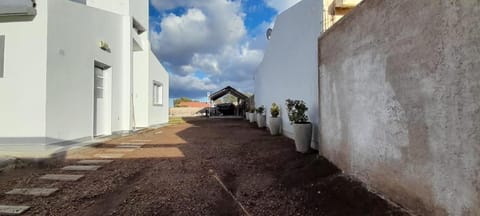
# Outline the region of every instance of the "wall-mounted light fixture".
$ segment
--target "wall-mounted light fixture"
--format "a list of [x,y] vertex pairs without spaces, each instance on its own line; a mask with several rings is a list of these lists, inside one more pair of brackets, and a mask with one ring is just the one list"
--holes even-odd
[[267,40],[270,40],[272,35],[273,29],[272,28],[268,28],[266,32],[266,36]]
[[110,48],[108,43],[104,41],[100,41],[99,44],[100,49],[102,49],[102,50],[110,52]]

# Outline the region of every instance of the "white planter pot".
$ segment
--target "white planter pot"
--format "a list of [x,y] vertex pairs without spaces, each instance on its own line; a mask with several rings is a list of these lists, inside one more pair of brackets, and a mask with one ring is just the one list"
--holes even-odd
[[269,120],[269,127],[271,135],[279,135],[280,133],[281,124],[282,122],[280,117],[271,117]]
[[255,113],[249,113],[249,119],[250,123],[252,123],[256,122],[256,118]]
[[306,153],[309,149],[311,143],[312,131],[312,125],[311,123],[299,124],[295,123],[294,125],[293,123],[295,143],[296,147],[296,151],[303,153]]
[[256,116],[257,120],[257,124],[259,128],[264,128],[266,125],[266,116],[263,115],[259,113],[257,113]]
[[245,114],[245,120],[249,121],[249,113],[247,111]]

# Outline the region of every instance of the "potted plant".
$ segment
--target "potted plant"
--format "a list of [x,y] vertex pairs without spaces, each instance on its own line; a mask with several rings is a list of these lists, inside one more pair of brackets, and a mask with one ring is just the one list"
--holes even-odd
[[309,149],[311,143],[312,131],[312,124],[308,120],[308,116],[305,114],[308,108],[303,100],[296,100],[286,99],[286,103],[288,114],[289,119],[294,129],[294,138],[297,152],[306,153]]
[[254,111],[255,113],[255,109],[253,108],[251,108],[249,114],[249,119],[250,123],[252,123],[256,122],[256,117]]
[[258,127],[261,128],[265,127],[266,121],[266,116],[264,114],[265,107],[263,105],[259,107],[256,109],[257,115],[256,113],[257,123]]
[[281,123],[281,119],[279,116],[280,112],[280,108],[276,103],[272,103],[272,105],[270,109],[271,118],[269,120],[269,127],[271,135],[279,135],[280,133]]

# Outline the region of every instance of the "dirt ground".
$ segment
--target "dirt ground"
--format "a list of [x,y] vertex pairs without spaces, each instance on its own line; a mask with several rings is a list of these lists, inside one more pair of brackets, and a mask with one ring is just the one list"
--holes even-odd
[[[115,139],[98,146],[72,151],[60,156],[55,160],[27,166],[0,174],[0,205],[28,205],[32,207],[25,215],[247,215],[245,211],[252,215],[409,215],[404,210],[390,204],[378,196],[366,190],[361,183],[343,174],[333,165],[316,153],[302,154],[295,152],[293,140],[279,136],[270,136],[266,129],[260,129],[244,120],[208,119],[186,119],[187,122],[147,131],[131,136]],[[96,171],[80,172],[59,170],[62,166],[74,164],[81,159],[97,159],[93,155],[112,151],[116,144],[145,142],[142,148],[126,153],[124,157],[102,167]],[[34,197],[4,194],[11,189],[26,187],[57,187],[59,191],[48,197]],[[85,177],[76,182],[55,182],[37,179],[41,174],[76,173],[85,174]],[[220,182],[224,184],[229,192],[223,188]]]

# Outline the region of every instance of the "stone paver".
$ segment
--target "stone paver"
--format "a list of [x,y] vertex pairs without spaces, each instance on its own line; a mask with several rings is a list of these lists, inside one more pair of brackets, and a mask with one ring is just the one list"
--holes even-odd
[[145,145],[145,143],[141,143],[129,142],[124,142],[119,144],[124,145],[134,145],[141,146]]
[[112,152],[121,153],[125,153],[135,151],[135,149],[131,148],[130,149],[126,148],[115,148],[113,149],[107,149],[106,152]]
[[85,175],[76,175],[58,174],[47,174],[45,175],[40,177],[40,179],[47,180],[64,181],[76,181],[83,177]]
[[116,145],[115,148],[140,148],[143,146],[139,145]]
[[130,140],[133,142],[149,142],[152,140],[143,140],[140,139],[136,140]]
[[59,190],[56,188],[16,188],[12,190],[5,193],[5,194],[12,195],[21,195],[40,196],[49,196]]
[[76,163],[80,164],[107,164],[113,162],[113,160],[81,160]]
[[15,158],[11,157],[5,156],[0,155],[0,172],[1,172],[8,169],[16,167],[15,166]]
[[75,171],[93,171],[97,170],[102,166],[94,165],[69,165],[71,166],[66,166],[62,168],[62,170]]
[[121,158],[125,155],[123,154],[95,154],[94,157],[101,158]]
[[29,209],[31,207],[27,206],[20,206],[4,205],[0,205],[0,215],[19,215],[23,213]]

